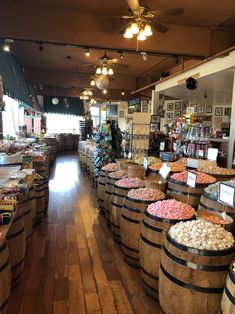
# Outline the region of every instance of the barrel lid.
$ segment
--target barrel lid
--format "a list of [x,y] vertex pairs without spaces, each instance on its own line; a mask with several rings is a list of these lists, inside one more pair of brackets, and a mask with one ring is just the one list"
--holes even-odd
[[222,250],[211,250],[199,249],[187,246],[176,241],[170,236],[169,231],[170,227],[167,232],[166,237],[169,243],[181,250],[186,252],[203,256],[223,256],[235,253],[235,245],[234,245],[230,248]]
[[[186,186],[187,186],[186,182],[179,181],[174,179],[170,177],[168,180],[168,181],[179,185]],[[208,186],[210,183],[204,184],[200,183],[196,183],[196,187],[200,188],[204,188]]]

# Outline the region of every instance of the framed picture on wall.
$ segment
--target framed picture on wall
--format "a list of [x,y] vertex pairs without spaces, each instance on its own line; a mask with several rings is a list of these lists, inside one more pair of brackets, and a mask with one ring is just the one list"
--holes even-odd
[[110,115],[113,116],[118,115],[118,105],[113,104],[111,105],[106,105],[106,115]]
[[125,112],[124,110],[120,110],[119,113],[119,118],[124,118]]
[[173,109],[174,105],[173,107],[174,104],[172,103],[168,103],[167,106],[167,111],[173,111],[174,107]]
[[174,113],[175,118],[177,118],[181,116],[181,112],[179,111],[175,111],[175,115]]
[[202,114],[204,113],[204,106],[202,105],[197,105],[197,113]]
[[215,110],[215,116],[222,116],[223,114],[223,108],[221,107],[216,107]]
[[207,105],[205,109],[205,113],[211,114],[212,112],[212,105]]
[[181,109],[181,102],[175,102],[175,109],[176,111],[180,111]]
[[151,115],[151,124],[154,124],[159,123],[159,116],[157,115]]
[[168,112],[166,115],[166,119],[168,120],[172,120],[173,118],[173,113],[169,112],[171,113]]
[[224,108],[224,115],[227,116],[231,116],[231,108]]

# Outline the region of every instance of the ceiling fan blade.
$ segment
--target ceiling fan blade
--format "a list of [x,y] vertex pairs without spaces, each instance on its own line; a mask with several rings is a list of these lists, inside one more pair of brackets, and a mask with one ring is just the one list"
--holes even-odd
[[125,24],[124,26],[123,24],[123,27],[119,29],[120,30],[116,33],[120,35],[124,34],[125,31],[129,24]]
[[118,63],[119,61],[119,59],[112,59],[108,60],[108,63]]
[[126,0],[126,1],[132,12],[137,11],[138,11],[138,10],[140,7],[139,1],[137,0]]
[[133,19],[135,17],[131,16],[122,16],[122,19]]
[[81,64],[83,65],[79,65],[79,67],[86,67],[95,66],[97,64]]
[[108,19],[111,18],[109,19],[113,18],[112,19],[116,18],[120,18],[119,19],[124,17],[121,15],[95,15],[96,18],[106,18]]
[[129,68],[129,65],[120,63],[115,63],[113,64],[115,67],[124,68]]
[[158,17],[173,16],[180,15],[184,13],[184,9],[182,8],[175,8],[166,10],[161,10],[151,11],[151,13],[153,13],[156,17],[160,18]]
[[168,27],[162,24],[158,23],[154,20],[151,20],[151,25],[154,26],[152,27],[158,31],[158,32],[163,33],[167,32],[169,29]]

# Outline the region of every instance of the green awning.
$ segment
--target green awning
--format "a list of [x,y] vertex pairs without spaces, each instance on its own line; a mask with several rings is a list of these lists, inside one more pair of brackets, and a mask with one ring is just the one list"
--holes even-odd
[[30,96],[29,88],[24,75],[23,70],[14,57],[11,53],[4,52],[1,48],[0,50],[0,73],[3,79],[4,93],[10,97],[21,102],[26,104],[30,106],[32,105],[32,102]]
[[44,96],[44,110],[47,114],[48,113],[67,114],[79,116],[84,116],[85,114],[84,108],[83,101],[78,98],[72,97],[55,97],[59,99],[59,104],[55,105],[51,102],[54,97],[50,96]]

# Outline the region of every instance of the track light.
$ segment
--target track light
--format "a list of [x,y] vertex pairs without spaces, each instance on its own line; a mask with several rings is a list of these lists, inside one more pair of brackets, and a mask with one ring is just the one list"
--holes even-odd
[[4,42],[3,46],[2,47],[3,51],[6,52],[11,52],[11,45],[13,42],[14,41],[10,39],[6,39]]
[[104,89],[103,92],[103,94],[107,94],[107,89]]
[[144,61],[147,61],[147,53],[145,52],[141,52],[142,57]]
[[90,51],[88,47],[85,51],[85,54],[88,58],[90,55]]
[[122,61],[124,59],[124,55],[123,52],[120,52],[120,56],[119,56]]
[[123,95],[125,95],[125,91],[123,89],[121,92],[121,95],[125,96]]

